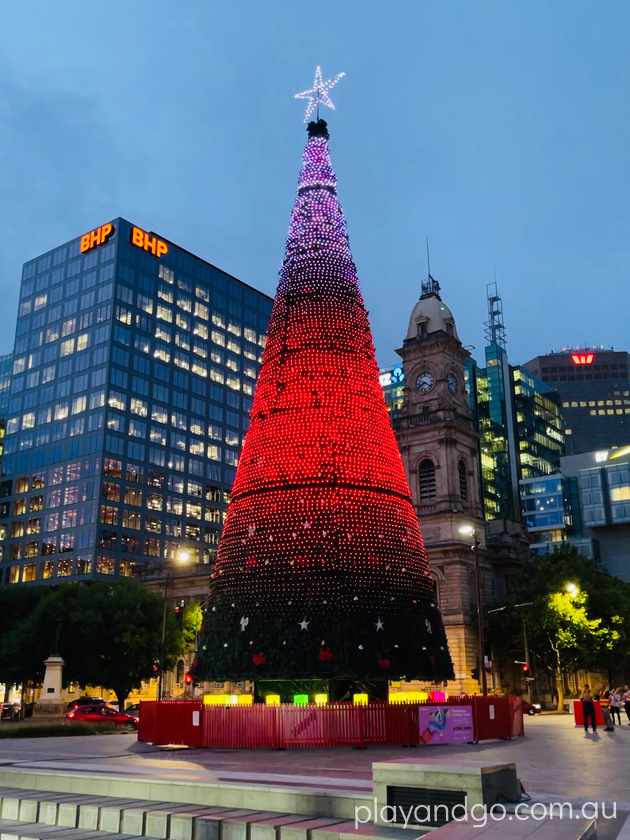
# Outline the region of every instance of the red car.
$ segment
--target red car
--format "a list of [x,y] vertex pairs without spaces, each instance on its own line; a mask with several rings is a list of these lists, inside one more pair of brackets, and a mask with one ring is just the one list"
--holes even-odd
[[80,706],[68,712],[65,717],[66,723],[72,723],[76,722],[100,724],[106,723],[119,725],[128,729],[137,729],[137,719],[130,715],[120,712],[112,706],[102,703],[101,704],[88,706]]

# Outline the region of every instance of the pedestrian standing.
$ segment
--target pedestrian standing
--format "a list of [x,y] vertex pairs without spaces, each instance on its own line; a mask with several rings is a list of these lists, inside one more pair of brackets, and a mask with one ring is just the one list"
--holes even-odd
[[625,684],[622,696],[622,700],[628,720],[628,725],[630,725],[630,686],[626,685]]
[[620,713],[620,709],[622,701],[622,689],[619,686],[610,692],[610,711],[613,724],[616,716],[618,725],[621,725]]
[[585,732],[588,732],[588,723],[590,718],[592,727],[592,731],[596,732],[597,728],[596,724],[594,704],[589,685],[585,685],[581,698],[583,713]]
[[602,715],[605,725],[605,731],[614,731],[614,726],[612,722],[611,713],[609,708],[610,698],[610,692],[602,682],[599,687],[598,691],[594,696],[594,700],[599,702]]

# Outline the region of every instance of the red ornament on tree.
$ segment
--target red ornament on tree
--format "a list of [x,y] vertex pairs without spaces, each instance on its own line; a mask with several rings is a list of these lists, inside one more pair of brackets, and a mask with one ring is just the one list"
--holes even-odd
[[264,653],[262,651],[257,654],[253,655],[252,660],[256,666],[263,664],[266,662],[266,658]]
[[333,659],[333,654],[330,648],[326,647],[321,649],[318,654],[319,659],[323,662],[329,661]]
[[377,664],[381,669],[386,670],[390,668],[391,664],[389,659],[379,659]]

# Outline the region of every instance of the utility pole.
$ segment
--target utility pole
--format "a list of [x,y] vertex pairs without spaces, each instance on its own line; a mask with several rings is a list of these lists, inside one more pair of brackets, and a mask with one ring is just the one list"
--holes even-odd
[[483,622],[483,611],[482,596],[481,577],[478,552],[480,543],[476,530],[473,533],[473,547],[475,571],[477,611],[478,629],[478,638],[480,662],[480,668],[482,691],[483,696],[487,696],[488,692],[487,687],[487,677],[485,663],[485,644]]
[[523,607],[525,605],[520,605],[522,626],[523,639],[525,651],[525,659],[527,670],[526,682],[527,700],[530,704],[532,702],[531,679],[531,675],[530,660],[527,635],[525,619]]

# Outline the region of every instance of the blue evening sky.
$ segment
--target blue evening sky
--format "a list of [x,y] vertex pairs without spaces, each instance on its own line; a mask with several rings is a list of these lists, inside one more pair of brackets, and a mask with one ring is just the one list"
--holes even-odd
[[496,273],[504,304],[510,359],[514,364],[567,344],[600,344],[630,351],[626,327],[630,305],[629,93],[630,83],[630,6],[625,2],[478,0],[474,2],[339,0],[308,3],[298,0],[108,0],[107,4],[72,0],[27,0],[3,5],[0,68],[0,353],[12,349],[21,264],[119,214],[155,231],[273,296],[304,146],[303,103],[292,94],[311,86],[317,63],[327,78],[344,70],[347,75],[331,93],[338,110],[323,114],[329,123],[333,161],[380,364],[395,362],[426,269],[425,236],[430,238],[431,268],[457,321],[460,337],[483,357],[486,286]]

